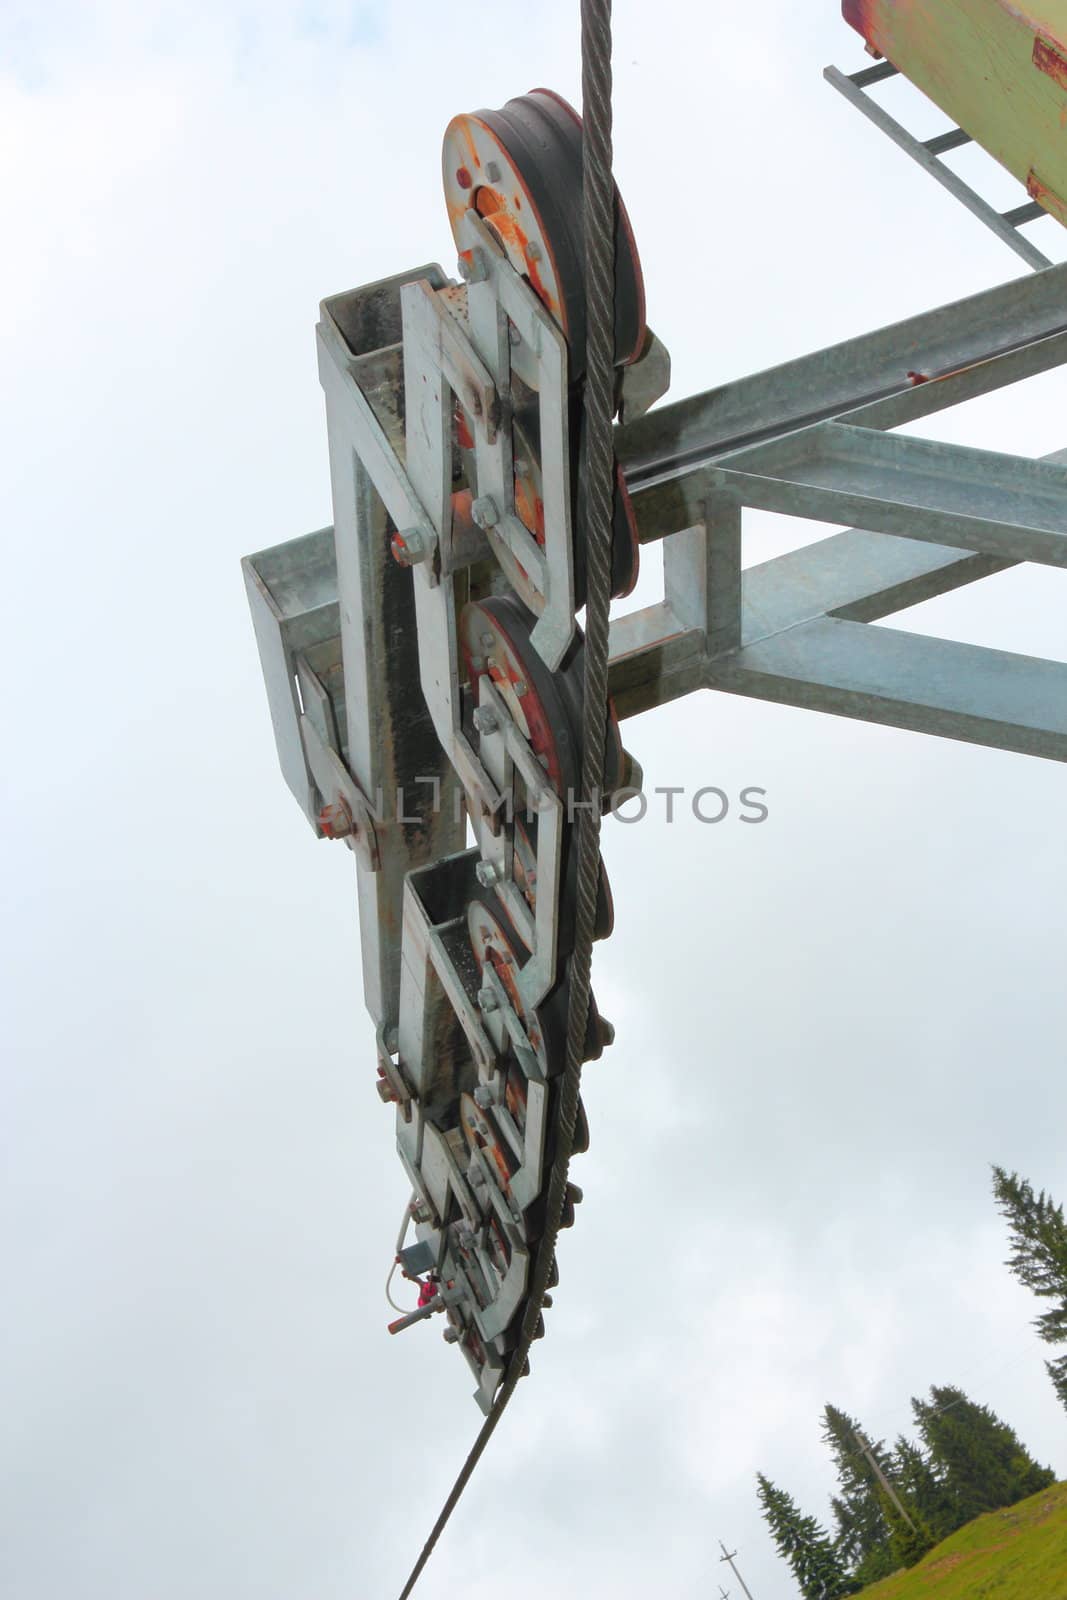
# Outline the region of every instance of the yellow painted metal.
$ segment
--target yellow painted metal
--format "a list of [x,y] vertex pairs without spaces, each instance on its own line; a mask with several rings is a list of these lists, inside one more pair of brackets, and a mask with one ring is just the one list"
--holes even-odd
[[843,0],[843,16],[862,34],[871,49],[887,59],[1026,186],[1031,197],[1067,226],[1067,0],[896,0]]

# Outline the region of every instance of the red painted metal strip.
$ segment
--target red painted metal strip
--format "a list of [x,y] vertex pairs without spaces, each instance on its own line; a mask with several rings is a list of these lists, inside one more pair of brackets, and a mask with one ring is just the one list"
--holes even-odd
[[1050,39],[1040,35],[1035,38],[1033,53],[1033,63],[1041,71],[1047,74],[1067,90],[1067,54]]
[[1067,225],[1067,202],[1039,178],[1035,171],[1031,168],[1026,181],[1026,187],[1029,195],[1060,221]]

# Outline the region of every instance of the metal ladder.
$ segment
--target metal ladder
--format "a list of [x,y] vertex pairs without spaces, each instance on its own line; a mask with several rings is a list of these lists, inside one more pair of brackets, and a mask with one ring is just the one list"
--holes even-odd
[[888,60],[848,75],[831,65],[824,70],[824,78],[855,107],[1035,270],[1043,270],[1054,263],[1018,231],[1022,226],[1047,215],[1045,209],[1033,199],[1001,213],[940,159],[944,153],[972,142],[971,136],[957,126],[923,141],[912,134],[865,90],[872,85],[898,75],[898,69]]

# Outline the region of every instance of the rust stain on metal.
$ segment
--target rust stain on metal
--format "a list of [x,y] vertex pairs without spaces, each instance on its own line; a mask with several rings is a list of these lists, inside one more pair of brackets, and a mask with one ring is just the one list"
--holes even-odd
[[495,190],[483,185],[475,194],[475,207],[499,240],[502,246],[526,277],[532,289],[549,312],[563,325],[565,320],[560,295],[548,287],[541,275],[538,263],[543,257],[540,241],[531,241],[524,227],[508,207],[507,203]]
[[1052,39],[1039,35],[1035,38],[1033,52],[1033,63],[1038,69],[1049,76],[1061,86],[1067,89],[1067,54]]
[[479,214],[484,218],[491,216],[506,209],[502,198],[496,190],[487,185],[483,185],[478,188],[474,197],[475,207]]
[[535,538],[539,546],[545,547],[545,526],[544,503],[531,481],[530,475],[522,476],[516,474],[514,481],[515,507],[517,514],[527,529]]
[[1027,176],[1026,185],[1028,194],[1039,204],[1062,222],[1067,223],[1067,201],[1042,180],[1032,168]]
[[919,371],[909,370],[907,376],[911,384],[915,386],[931,381],[930,375]]
[[470,171],[466,166],[460,166],[456,171],[456,180],[461,189],[468,190],[472,187],[473,181]]
[[454,410],[454,415],[457,439],[459,446],[464,449],[469,450],[474,449],[474,439],[467,422],[466,414],[462,405],[457,401]]
[[466,119],[454,119],[453,125],[458,127],[461,135],[467,146],[471,162],[476,169],[481,170],[481,160],[479,156],[470,122]]
[[318,816],[318,822],[321,830],[325,837],[332,839],[346,838],[355,831],[352,814],[343,799],[321,807]]

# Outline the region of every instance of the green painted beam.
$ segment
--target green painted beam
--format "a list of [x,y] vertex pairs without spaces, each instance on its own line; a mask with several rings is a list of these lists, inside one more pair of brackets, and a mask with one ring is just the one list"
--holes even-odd
[[1067,226],[1067,0],[885,0],[842,0],[845,19],[862,34],[869,48],[892,63],[967,133],[1018,178],[1043,208]]

